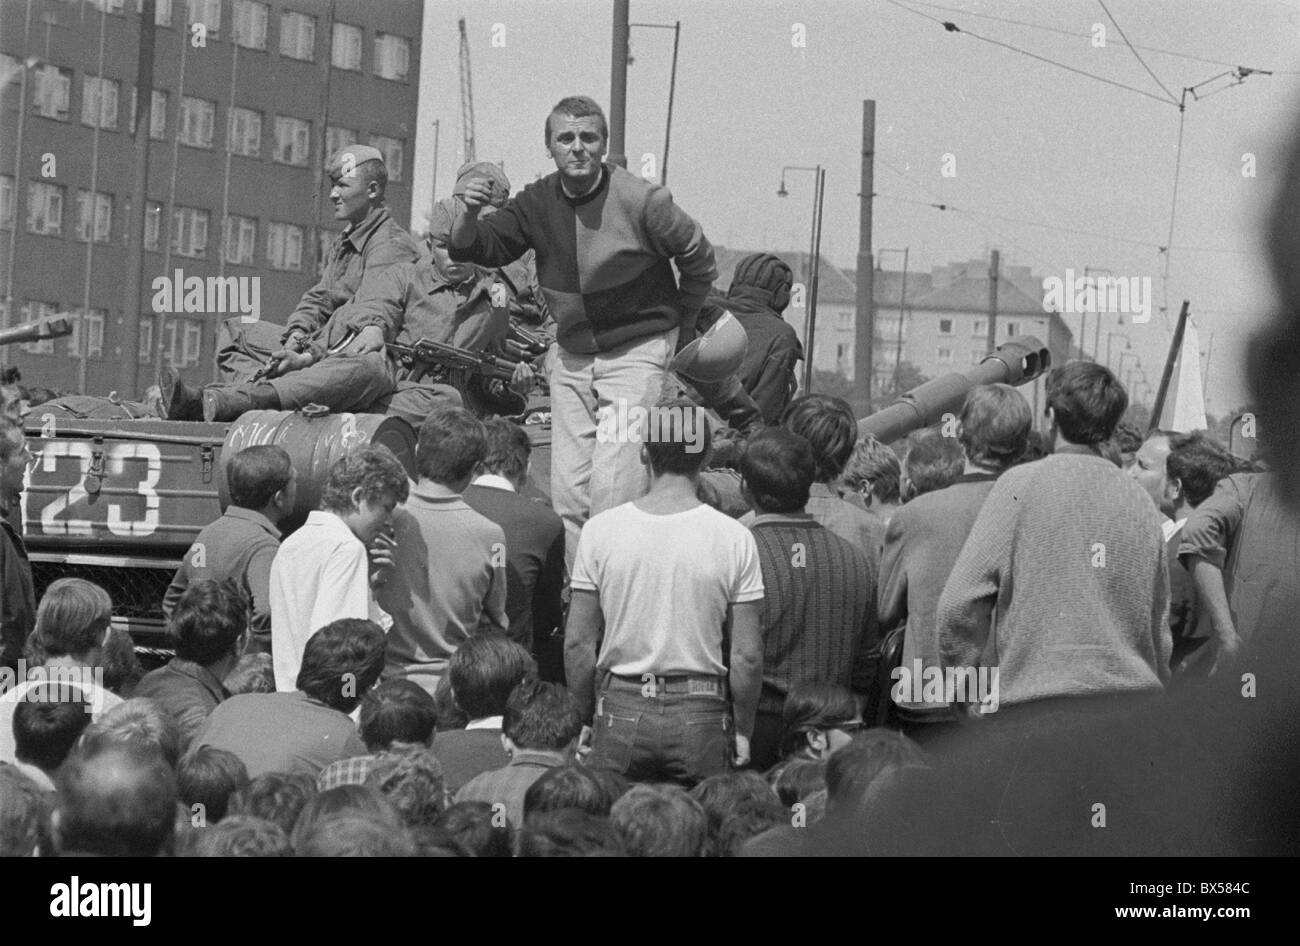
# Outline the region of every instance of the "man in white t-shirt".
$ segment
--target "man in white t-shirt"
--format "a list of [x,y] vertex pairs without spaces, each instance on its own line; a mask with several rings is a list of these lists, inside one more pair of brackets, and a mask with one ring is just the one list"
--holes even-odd
[[597,436],[641,440],[643,460],[652,468],[652,487],[646,496],[594,516],[584,525],[577,547],[566,636],[566,678],[586,713],[594,709],[594,740],[588,764],[616,771],[634,780],[675,781],[689,785],[749,762],[749,745],[761,683],[762,642],[759,619],[764,589],[755,540],[747,528],[696,499],[696,479],[710,451],[710,429],[703,411],[688,400],[676,400],[644,410],[613,411],[602,422]]

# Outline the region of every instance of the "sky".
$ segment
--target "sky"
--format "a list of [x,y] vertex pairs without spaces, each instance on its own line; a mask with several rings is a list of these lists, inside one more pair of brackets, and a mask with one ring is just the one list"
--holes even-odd
[[[1207,365],[1207,409],[1219,414],[1246,402],[1242,347],[1273,300],[1259,232],[1280,173],[1279,150],[1300,104],[1300,3],[1277,0],[1105,0],[827,0],[823,2],[734,2],[730,0],[631,0],[632,23],[682,24],[668,180],[675,199],[717,244],[750,249],[803,250],[808,246],[813,174],[787,174],[788,198],[777,196],[783,165],[827,168],[822,254],[846,269],[857,264],[863,99],[876,101],[874,247],[909,248],[912,270],[987,256],[996,247],[1004,265],[1027,265],[1043,278],[1091,269],[1150,280],[1157,311],[1147,324],[1106,325],[1132,345],[1153,388],[1159,377],[1180,303],[1189,298]],[[588,94],[609,108],[612,2],[589,0],[427,0],[422,49],[420,124],[416,143],[414,227],[424,220],[433,182],[433,121],[440,121],[436,190],[445,197],[463,155],[458,82],[458,18],[466,19],[471,54],[477,157],[502,162],[516,189],[553,170],[541,136],[550,105],[567,94]],[[631,168],[663,151],[673,31],[633,27],[625,141]],[[1173,202],[1180,99],[1186,101],[1176,207]],[[1238,65],[1260,70],[1237,85],[1227,72]],[[901,253],[885,253],[883,266],[901,269]],[[953,21],[963,32],[949,32],[935,19]]]

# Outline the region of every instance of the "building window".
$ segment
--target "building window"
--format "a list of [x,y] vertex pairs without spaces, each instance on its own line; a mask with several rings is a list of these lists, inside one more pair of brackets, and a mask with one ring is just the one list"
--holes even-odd
[[268,228],[267,259],[272,268],[279,270],[297,271],[301,269],[301,262],[303,239],[303,228],[290,224],[272,222]]
[[[88,333],[86,357],[102,357],[104,328],[108,310],[100,308],[91,308],[86,319]],[[80,312],[70,314],[74,330],[67,340],[67,352],[70,357],[79,357],[81,353],[81,334],[82,316]]]
[[1013,337],[1019,335],[1018,322],[1013,321],[1009,321],[1004,323],[1006,327],[1005,333],[1006,337]]
[[261,50],[266,49],[268,10],[267,5],[253,0],[235,0],[233,11],[232,35],[235,43],[246,48]]
[[389,182],[399,183],[403,181],[404,154],[404,144],[402,140],[379,135],[371,135],[370,144],[376,148],[383,154],[388,173]]
[[125,6],[125,0],[92,0],[91,5],[96,8],[112,14],[123,14]]
[[273,160],[280,163],[296,166],[307,166],[309,157],[310,131],[310,123],[304,120],[285,116],[277,116],[275,120],[275,129],[276,139]]
[[374,40],[374,74],[382,78],[403,81],[407,79],[409,71],[410,47],[409,39],[391,34],[376,33]]
[[13,229],[15,194],[15,180],[12,176],[0,175],[0,228]]
[[185,96],[181,100],[179,136],[182,143],[193,147],[212,148],[213,142],[216,104],[211,101]]
[[315,17],[297,12],[284,12],[281,17],[280,55],[308,62],[314,61],[315,27]]
[[853,312],[840,312],[839,327],[842,329],[852,329]]
[[972,337],[980,338],[986,335],[986,323],[984,319],[974,319],[972,322]]
[[158,201],[148,201],[146,205],[146,214],[144,226],[144,240],[145,250],[160,250],[160,237],[161,221],[163,213],[163,203]]
[[257,222],[255,218],[233,215],[227,218],[225,241],[226,262],[234,264],[254,265],[255,251],[257,236]]
[[953,360],[953,353],[951,348],[947,347],[938,347],[936,353],[936,361],[940,364],[952,364]]
[[939,333],[943,335],[950,335],[953,331],[953,321],[950,319],[939,319]]
[[196,258],[205,256],[208,236],[209,214],[207,210],[193,208],[177,207],[173,215],[171,247],[174,254]]
[[30,233],[55,236],[62,235],[62,218],[64,198],[64,186],[40,182],[31,182],[28,190],[27,213],[27,229]]
[[845,343],[839,343],[836,347],[836,357],[837,363],[842,363],[848,355],[849,346]]
[[204,23],[207,40],[218,40],[220,36],[221,14],[221,0],[187,0],[187,18],[189,24]]
[[[155,25],[169,28],[172,24],[172,4],[171,0],[156,0],[155,17]],[[137,0],[136,5],[137,14],[143,14],[144,0]]]
[[[154,140],[166,140],[166,119],[168,92],[153,90],[151,107],[149,137]],[[132,91],[131,109],[128,133],[132,133],[135,127],[137,106],[138,89]]]
[[152,359],[154,318],[150,316],[139,319],[139,339],[138,364],[148,364]]
[[[32,321],[43,318],[52,317],[58,313],[58,303],[29,301],[23,308],[24,321]],[[55,339],[48,338],[21,344],[21,349],[27,353],[43,355],[55,355]]]
[[109,130],[115,130],[117,125],[119,89],[120,83],[115,80],[86,75],[83,78],[82,105],[82,124]]
[[353,71],[361,71],[363,32],[360,27],[336,22],[333,26],[333,36],[331,62],[335,68]]
[[[96,192],[94,196],[94,243],[108,243],[111,235],[113,201],[111,193]],[[88,242],[91,228],[91,193],[87,190],[79,189],[77,193],[78,217],[76,235],[77,241]]]
[[327,156],[332,155],[342,148],[358,143],[358,132],[354,129],[336,126],[327,126],[326,135],[326,148]]
[[72,81],[72,70],[46,64],[36,71],[36,82],[32,110],[43,117],[64,121],[68,120],[70,96]]
[[250,109],[239,107],[232,107],[229,111],[229,126],[228,134],[230,151],[235,154],[255,158],[260,157],[262,126],[262,113]]
[[170,318],[165,322],[164,331],[168,363],[173,366],[182,368],[195,366],[199,363],[201,352],[202,324],[193,320]]

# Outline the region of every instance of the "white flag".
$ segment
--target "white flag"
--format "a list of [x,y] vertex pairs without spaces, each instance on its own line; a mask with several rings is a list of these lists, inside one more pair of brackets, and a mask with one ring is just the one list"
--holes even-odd
[[1159,428],[1184,433],[1207,428],[1202,381],[1201,359],[1198,334],[1194,320],[1189,316],[1186,323],[1180,352],[1177,357],[1159,424]]

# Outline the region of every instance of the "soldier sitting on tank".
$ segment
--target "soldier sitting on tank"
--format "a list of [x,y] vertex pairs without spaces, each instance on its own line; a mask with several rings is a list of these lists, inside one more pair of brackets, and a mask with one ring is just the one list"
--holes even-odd
[[[164,413],[167,419],[229,421],[252,409],[295,409],[315,402],[336,411],[363,410],[395,390],[393,371],[383,351],[384,343],[393,339],[391,326],[352,319],[342,308],[392,265],[421,259],[419,244],[391,216],[383,198],[388,176],[381,152],[370,146],[352,145],[338,151],[328,164],[335,217],[348,223],[328,254],[321,280],[304,295],[282,335],[278,352],[269,350],[267,335],[274,328],[264,323],[229,321],[222,328],[228,339],[217,359],[224,381],[194,391],[185,386],[174,368],[161,369],[158,379]],[[342,350],[332,350],[351,335]]]

